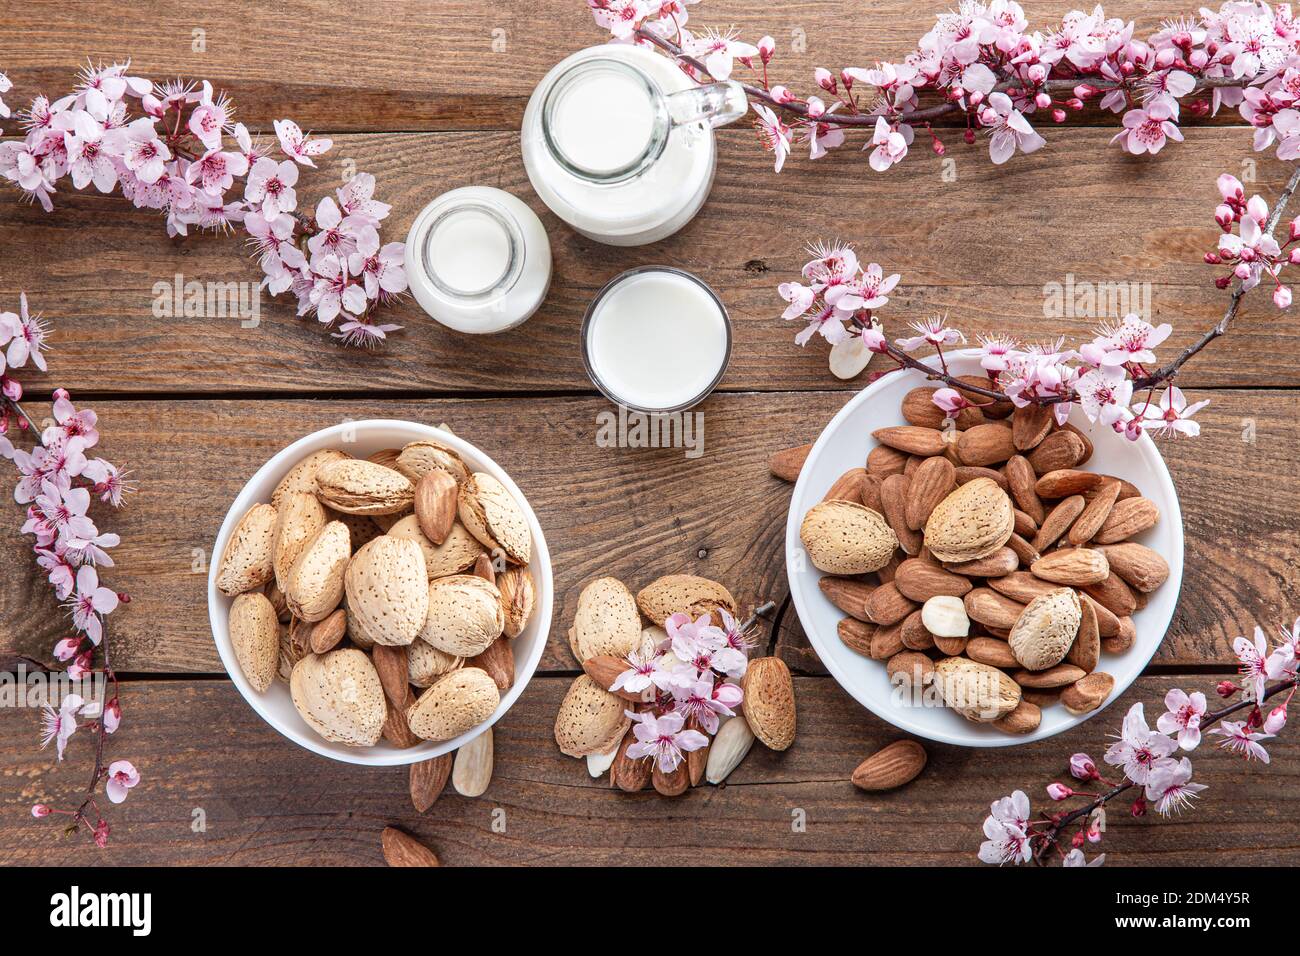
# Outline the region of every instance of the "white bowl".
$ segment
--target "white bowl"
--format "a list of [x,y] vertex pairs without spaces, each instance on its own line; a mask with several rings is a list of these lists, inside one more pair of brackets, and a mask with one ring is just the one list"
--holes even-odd
[[[217,648],[227,673],[248,703],[274,729],[308,750],[339,761],[376,767],[417,763],[455,750],[501,718],[523,692],[539,662],[550,631],[554,592],[551,562],[542,529],[526,498],[502,468],[476,447],[448,432],[427,425],[395,420],[367,420],[337,424],[303,437],[274,456],[255,473],[236,498],[223,523],[214,546],[208,585],[209,615]],[[401,447],[410,441],[431,439],[443,443],[458,452],[472,471],[484,471],[499,480],[511,493],[524,512],[532,534],[532,559],[528,567],[535,582],[536,602],[527,627],[513,642],[516,672],[514,682],[489,720],[456,738],[439,742],[424,742],[403,750],[383,741],[373,747],[352,747],[325,740],[309,727],[293,707],[287,684],[277,679],[264,694],[253,689],[240,668],[229,637],[228,617],[231,600],[216,589],[217,566],[236,523],[256,503],[270,501],[274,488],[292,466],[308,454],[321,449],[340,448],[359,458],[386,448]]]
[[[804,514],[822,499],[835,480],[848,469],[863,466],[867,452],[876,444],[870,432],[882,427],[905,424],[900,411],[902,396],[919,385],[936,385],[916,370],[889,372],[857,395],[832,419],[813,446],[794,489],[787,522],[786,563],[792,598],[808,638],[825,666],[845,690],[876,715],[903,730],[933,741],[972,747],[1009,747],[1044,739],[1073,727],[1099,713],[1103,707],[1081,716],[1072,715],[1059,703],[1044,709],[1040,726],[1031,734],[1013,735],[967,720],[948,708],[903,705],[895,700],[883,661],[871,660],[851,650],[838,638],[837,625],[844,615],[821,592],[817,582],[823,574],[811,566],[798,533]],[[1135,539],[1164,555],[1171,569],[1170,579],[1150,595],[1146,607],[1133,614],[1137,635],[1134,646],[1122,655],[1103,654],[1099,668],[1115,677],[1115,687],[1106,704],[1123,693],[1149,662],[1165,636],[1177,603],[1183,571],[1184,546],[1181,514],[1175,488],[1155,443],[1146,434],[1135,444],[1105,427],[1091,425],[1076,407],[1069,421],[1088,435],[1096,450],[1084,468],[1128,479],[1159,507],[1161,517],[1156,526]],[[953,374],[982,374],[976,350],[965,350],[947,355]]]

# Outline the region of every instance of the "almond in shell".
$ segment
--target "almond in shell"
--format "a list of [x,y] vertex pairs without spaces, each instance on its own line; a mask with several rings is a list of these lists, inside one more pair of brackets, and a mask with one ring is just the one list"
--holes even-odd
[[402,538],[414,541],[419,545],[424,556],[427,576],[431,579],[465,572],[473,567],[480,556],[486,554],[485,547],[458,522],[453,525],[442,545],[435,545],[422,531],[415,515],[404,516],[387,531],[390,537]]
[[[937,560],[948,562],[967,562],[989,555],[1005,545],[1013,532],[1014,524],[1013,508],[1009,497],[996,483],[988,479],[980,478],[960,486],[936,506],[926,523],[924,537],[925,545]],[[988,427],[1006,430],[998,425]]]
[[585,673],[575,679],[561,703],[555,722],[554,735],[561,752],[569,756],[578,757],[607,752],[623,739],[631,723],[631,719],[625,715],[626,702],[598,685]]
[[279,661],[279,622],[270,600],[262,592],[248,592],[236,596],[229,609],[229,635],[241,670],[255,690],[264,693],[275,679]]
[[347,567],[345,583],[349,611],[360,620],[361,626],[375,643],[396,646],[408,645],[420,634],[428,616],[430,591],[422,552],[416,543],[408,540],[380,535],[355,554]]
[[294,491],[283,496],[277,511],[273,565],[276,584],[283,590],[290,571],[305,547],[329,521],[326,511],[314,494]]
[[716,613],[720,608],[735,616],[736,602],[728,589],[719,583],[699,576],[680,574],[660,577],[636,594],[636,603],[642,613],[657,625],[662,627],[669,616],[678,612],[688,613],[694,618],[707,614],[714,614],[716,623],[721,623]]
[[436,741],[452,739],[472,729],[490,718],[500,703],[500,694],[496,684],[487,673],[477,668],[464,667],[441,677],[425,690],[407,712],[407,722],[412,732],[423,739]]
[[800,538],[814,567],[831,574],[852,575],[876,571],[887,563],[898,546],[898,538],[881,514],[858,503],[839,500],[821,502],[809,510],[801,523]]
[[420,688],[427,688],[439,677],[463,666],[464,659],[436,648],[422,640],[415,640],[408,648],[408,682]]
[[407,510],[413,505],[414,487],[407,478],[395,470],[366,460],[347,459],[324,464],[315,473],[316,493],[323,503],[343,513],[374,516],[393,514]]
[[598,655],[608,655],[621,658],[641,645],[642,625],[635,598],[623,583],[612,577],[603,577],[589,583],[580,594],[570,639],[570,646],[579,663]]
[[434,647],[454,656],[468,658],[483,653],[504,631],[504,616],[499,591],[495,585],[475,575],[452,575],[427,582],[427,615],[418,632],[419,637]]
[[751,661],[742,682],[744,694],[742,706],[745,717],[756,737],[772,750],[783,751],[794,742],[796,723],[796,711],[793,680],[786,664],[777,657],[761,657]]
[[290,570],[284,590],[287,606],[295,617],[310,623],[322,620],[337,608],[345,593],[345,571],[351,555],[350,535],[346,525],[338,521],[331,521],[308,543]]
[[509,561],[518,564],[527,564],[531,557],[531,533],[523,511],[509,490],[499,481],[487,473],[475,472],[460,487],[458,509],[460,520],[473,536],[490,551],[501,550]]
[[992,722],[1012,712],[1020,702],[1021,692],[1019,685],[999,669],[960,657],[947,657],[935,663],[935,686],[942,701],[967,719],[976,722]]
[[372,746],[378,742],[386,716],[385,696],[377,672],[368,656],[362,651],[350,648],[331,651],[323,655],[308,654],[294,666],[290,679],[290,692],[295,709],[310,727],[327,740],[351,746]]
[[1032,671],[1042,671],[1052,667],[1064,660],[1078,633],[1082,617],[1079,595],[1069,587],[1062,587],[1040,596],[1027,605],[1014,623],[1008,641],[1012,651],[1022,666]]
[[286,495],[294,493],[316,493],[315,474],[325,464],[350,459],[350,455],[338,449],[322,449],[308,455],[293,466],[279,482],[273,492],[271,502],[277,509]]
[[274,545],[278,511],[271,505],[262,503],[253,506],[240,520],[234,528],[221,560],[216,579],[216,586],[224,595],[231,596],[264,587],[274,576]]
[[451,475],[459,485],[468,478],[469,472],[459,454],[448,446],[433,440],[422,440],[409,443],[403,447],[392,467],[404,476],[414,485],[433,469],[441,469]]
[[527,625],[535,602],[535,587],[533,579],[526,566],[510,566],[496,576],[496,584],[501,595],[501,601],[505,618],[504,633],[506,637],[513,638],[519,636]]

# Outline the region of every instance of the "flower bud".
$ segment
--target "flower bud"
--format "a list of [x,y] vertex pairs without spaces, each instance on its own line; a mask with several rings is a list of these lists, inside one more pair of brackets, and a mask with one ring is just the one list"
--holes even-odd
[[40,818],[46,817],[52,812],[49,806],[42,804],[36,804],[32,806],[31,811],[33,817]]
[[774,100],[779,104],[787,103],[793,101],[795,98],[788,90],[785,86],[778,85],[771,88],[770,93]]
[[1276,735],[1284,728],[1287,718],[1286,704],[1282,704],[1273,709],[1265,720],[1263,726],[1265,732]]
[[1142,817],[1146,815],[1147,809],[1147,805],[1144,797],[1140,796],[1131,804],[1130,812],[1133,817]]
[[824,115],[826,111],[825,103],[818,97],[814,96],[809,96],[807,103],[807,115],[812,119],[817,119]]
[[1234,274],[1238,279],[1245,280],[1250,277],[1250,267],[1243,263],[1239,263],[1234,269]]
[[1076,98],[1072,98],[1067,100],[1065,105],[1071,109],[1076,110],[1082,110],[1084,106],[1083,101]]
[[1224,276],[1216,278],[1215,283],[1216,287],[1221,290],[1226,289],[1230,283],[1230,276]]
[[943,143],[936,137],[933,141],[932,146],[934,151],[938,156],[942,156],[945,154],[946,150]]
[[1204,68],[1209,59],[1207,54],[1204,50],[1196,49],[1190,54],[1189,61],[1189,65],[1198,70]]
[[1236,217],[1233,209],[1226,204],[1222,204],[1216,207],[1215,214],[1215,219],[1222,229],[1226,231],[1230,228]]
[[853,83],[853,78],[846,68],[841,70],[840,75],[840,80],[846,91],[851,90]]
[[1047,786],[1046,791],[1049,797],[1055,801],[1061,801],[1073,796],[1074,792],[1072,789],[1058,782],[1053,782]]
[[964,131],[963,136],[964,142],[969,145],[975,144],[976,138],[974,130],[968,128]]
[[823,89],[829,92],[834,92],[836,88],[836,78],[830,71],[821,67],[817,67],[814,72],[814,78],[816,83]]
[[1288,286],[1280,285],[1274,291],[1273,298],[1275,305],[1280,309],[1286,309],[1292,304],[1292,293]]
[[1044,82],[1048,75],[1047,67],[1040,63],[1035,63],[1028,67],[1026,74],[1029,80],[1035,84]]
[[1058,123],[1065,123],[1067,116],[1065,110],[1058,108],[1052,111],[1051,115],[1054,122]]
[[1223,261],[1218,254],[1214,252],[1206,252],[1203,258],[1205,263],[1213,265],[1219,264]]
[[1171,48],[1166,48],[1157,52],[1155,61],[1157,69],[1167,69],[1173,66],[1178,54]]
[[1086,841],[1085,833],[1084,830],[1078,830],[1071,838],[1071,846],[1076,849],[1081,848]]
[[972,107],[976,107],[984,102],[985,96],[981,91],[976,90],[970,93],[968,100]]
[[1073,93],[1075,97],[1081,100],[1085,100],[1096,94],[1097,90],[1089,84],[1081,83],[1074,88]]
[[769,63],[775,51],[775,42],[773,37],[765,35],[758,41],[757,46],[760,58],[763,64]]
[[1232,697],[1240,688],[1229,680],[1220,681],[1216,686],[1216,692],[1221,697],[1225,699]]
[[1126,77],[1132,76],[1136,71],[1136,67],[1133,63],[1125,61],[1120,67],[1121,74]]
[[1052,102],[1050,95],[1045,92],[1039,92],[1035,97],[1034,101],[1036,106],[1041,109],[1045,109],[1051,106]]
[[1300,247],[1292,250],[1288,256],[1288,261],[1292,264],[1300,264]]
[[1084,753],[1076,753],[1070,757],[1069,765],[1071,774],[1077,779],[1084,781],[1090,781],[1096,779],[1098,775],[1095,763],[1090,756]]

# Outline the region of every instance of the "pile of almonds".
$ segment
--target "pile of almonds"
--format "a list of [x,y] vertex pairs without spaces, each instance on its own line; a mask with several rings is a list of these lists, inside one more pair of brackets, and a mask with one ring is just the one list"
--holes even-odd
[[[709,746],[689,753],[673,773],[666,773],[650,758],[632,759],[626,752],[635,741],[629,711],[644,713],[665,705],[656,699],[653,686],[640,694],[611,690],[619,674],[630,667],[626,655],[635,652],[647,660],[669,640],[663,625],[674,613],[683,612],[694,618],[710,613],[714,624],[722,626],[721,609],[734,616],[738,607],[728,588],[717,582],[695,575],[670,575],[658,578],[635,595],[613,576],[591,581],[580,594],[574,622],[568,633],[570,648],[585,672],[573,681],[560,706],[555,725],[555,740],[564,755],[586,758],[589,772],[594,779],[610,772],[610,785],[629,793],[652,787],[664,796],[677,796],[703,782],[720,784],[746,756],[756,738],[772,750],[783,751],[794,742],[796,718],[793,679],[784,662],[774,657],[751,658],[740,683],[743,690],[742,712],[722,721]],[[702,731],[692,718],[686,726]]]
[[[1168,562],[1155,551],[1130,539],[1158,523],[1158,508],[1128,481],[1083,469],[1094,451],[1088,437],[1071,425],[1057,426],[1050,408],[1036,405],[1017,409],[1007,402],[962,410],[953,422],[934,404],[930,387],[916,387],[905,396],[901,414],[908,424],[879,429],[864,466],[843,474],[803,519],[800,536],[827,599],[847,615],[838,625],[839,639],[856,652],[883,662],[896,685],[925,689],[965,717],[1017,735],[1037,729],[1043,708],[1059,703],[1075,715],[1099,708],[1114,688],[1114,678],[1098,669],[1102,653],[1121,654],[1135,643],[1134,613],[1169,576]],[[774,475],[795,480],[810,445],[779,452],[771,461]]]
[[[417,441],[360,459],[336,449],[316,450],[293,466],[276,487],[269,503],[257,503],[238,521],[218,567],[217,588],[234,599],[229,612],[230,638],[243,673],[258,692],[266,692],[277,677],[288,683],[293,704],[307,725],[326,740],[365,748],[383,739],[400,748],[453,738],[487,721],[516,677],[511,640],[524,629],[534,604],[534,584],[528,569],[532,539],[524,514],[509,492],[491,474],[472,473],[455,451],[437,441]],[[492,773],[492,741],[489,729],[457,753],[454,781],[467,796],[483,792]],[[427,771],[446,779],[451,759]]]

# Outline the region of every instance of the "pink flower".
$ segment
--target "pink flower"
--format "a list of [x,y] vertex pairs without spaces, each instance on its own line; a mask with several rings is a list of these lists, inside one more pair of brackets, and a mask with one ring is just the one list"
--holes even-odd
[[86,701],[78,694],[68,694],[63,698],[57,711],[52,707],[48,706],[43,709],[40,747],[44,749],[52,741],[56,742],[57,760],[62,761],[67,742],[76,729],[76,716]]
[[1031,153],[1046,145],[1046,141],[1032,128],[1021,112],[1015,109],[1010,97],[1001,92],[994,92],[988,98],[988,105],[980,114],[980,123],[992,130],[989,149],[991,161],[999,165],[1006,162],[1018,149],[1025,154]]
[[294,187],[299,177],[298,166],[288,160],[277,162],[267,157],[261,157],[254,162],[246,180],[244,198],[252,203],[260,203],[263,216],[269,221],[274,221],[280,213],[293,211],[298,204]]
[[1297,664],[1300,660],[1300,617],[1298,617],[1291,628],[1280,627],[1281,644],[1268,656],[1265,668],[1267,676],[1271,679],[1281,679],[1296,676]]
[[314,279],[309,302],[316,308],[318,320],[326,324],[332,323],[341,313],[352,316],[360,315],[366,309],[366,296],[362,287],[350,282],[346,261],[336,255],[323,255],[313,265]]
[[1287,708],[1285,704],[1281,704],[1271,710],[1268,715],[1264,720],[1262,728],[1265,733],[1275,736],[1285,727],[1287,720]]
[[105,787],[106,793],[110,801],[114,803],[121,803],[126,799],[128,791],[136,786],[140,781],[140,776],[137,770],[128,760],[117,760],[109,765],[107,780]]
[[606,689],[612,693],[623,691],[638,694],[652,686],[653,682],[652,677],[657,668],[657,655],[653,653],[644,655],[633,649],[626,657],[629,668],[618,675],[612,685]]
[[1029,799],[1023,791],[1017,790],[1009,796],[1001,798],[993,802],[990,807],[991,818],[1022,831],[1027,831],[1031,810]]
[[1253,640],[1240,636],[1233,640],[1233,649],[1239,661],[1243,684],[1255,701],[1261,701],[1264,696],[1267,673],[1266,659],[1268,655],[1265,635],[1261,628],[1256,627]]
[[889,300],[887,295],[898,283],[900,275],[896,273],[884,277],[882,267],[876,263],[870,263],[859,275],[829,286],[824,293],[824,298],[840,312],[851,314],[863,309],[877,309],[887,304]]
[[1165,697],[1165,704],[1167,711],[1158,718],[1157,728],[1163,733],[1172,735],[1176,733],[1179,746],[1186,751],[1194,750],[1201,740],[1200,722],[1207,709],[1207,701],[1205,695],[1198,691],[1189,695],[1183,691],[1175,688],[1170,690]]
[[896,340],[896,346],[905,351],[913,351],[927,344],[939,347],[965,341],[964,335],[960,331],[946,327],[946,316],[935,315],[929,319],[919,322],[910,323],[912,328],[919,333],[917,336]]
[[371,348],[386,339],[387,333],[402,329],[400,325],[388,323],[381,324],[371,322],[363,318],[347,318],[339,327],[338,332],[333,333],[333,337],[340,339],[344,345],[365,348]]
[[73,130],[64,132],[64,141],[68,159],[69,169],[75,187],[80,190],[93,181],[100,193],[110,193],[118,183],[118,174],[105,138],[105,127],[86,112],[78,111],[73,118]]
[[1075,384],[1075,390],[1079,397],[1081,406],[1090,421],[1100,421],[1106,425],[1112,425],[1124,417],[1133,391],[1132,381],[1126,376],[1122,369],[1107,367],[1091,370],[1079,377]]
[[743,629],[741,623],[725,609],[718,609],[723,622],[721,629],[723,636],[723,643],[713,652],[712,659],[714,669],[733,678],[742,678],[747,669],[749,651],[755,646],[755,639],[752,634]]
[[1168,138],[1181,142],[1184,138],[1177,125],[1173,121],[1176,112],[1164,101],[1152,102],[1148,109],[1136,108],[1125,113],[1122,122],[1125,129],[1114,136],[1111,142],[1119,142],[1124,151],[1137,155],[1149,152],[1154,155],[1162,149]]
[[1163,393],[1158,406],[1147,404],[1141,407],[1134,405],[1134,411],[1140,414],[1142,428],[1161,435],[1172,437],[1180,434],[1192,437],[1199,435],[1200,427],[1198,423],[1190,421],[1191,417],[1210,403],[1206,399],[1188,406],[1181,389],[1170,384]]
[[350,272],[362,278],[367,297],[371,299],[378,299],[382,293],[389,296],[397,295],[406,290],[408,283],[404,268],[404,242],[394,242],[381,246],[378,233],[372,228],[365,228],[357,238],[356,250],[348,256]]
[[790,151],[792,140],[792,129],[777,117],[771,109],[760,103],[754,103],[753,107],[756,115],[756,127],[765,150],[775,153],[775,172],[780,172]]
[[1142,702],[1133,704],[1124,719],[1121,736],[1108,749],[1105,755],[1105,762],[1114,766],[1122,766],[1126,775],[1137,784],[1146,784],[1156,762],[1169,756],[1177,749],[1177,742],[1162,733],[1151,731],[1145,720]]
[[374,226],[365,221],[343,216],[333,199],[327,196],[318,203],[315,212],[315,223],[318,231],[308,239],[308,248],[314,256],[332,254],[345,258],[357,250],[359,240],[372,234],[374,247],[378,248],[378,236]]
[[199,104],[192,110],[188,124],[188,128],[207,150],[212,151],[220,147],[223,130],[229,125],[233,110],[225,94],[221,94],[217,100],[213,101],[211,84],[205,80],[203,87],[203,94]]
[[24,367],[29,358],[40,371],[48,370],[43,351],[48,328],[39,314],[33,315],[29,314],[26,292],[20,292],[20,309],[18,314],[10,313],[0,313],[0,331],[4,330],[7,322],[8,330],[11,335],[6,352],[0,362],[0,372],[4,371],[5,361],[12,368]]
[[153,120],[146,116],[131,122],[122,132],[121,149],[124,163],[143,184],[155,184],[163,175],[165,161],[170,160],[172,155],[169,149],[157,135]]
[[981,351],[981,367],[987,372],[998,372],[1005,371],[1008,366],[1008,356],[1017,350],[1018,344],[1015,340],[1004,337],[989,337],[979,336]]
[[201,183],[202,188],[208,192],[223,193],[232,187],[235,178],[242,176],[250,169],[246,156],[238,152],[226,152],[219,149],[211,149],[188,166],[185,172],[186,181],[192,184]]
[[283,153],[301,165],[316,167],[311,157],[318,156],[329,150],[332,145],[332,140],[328,138],[309,140],[302,132],[298,125],[290,120],[274,120],[273,125]]
[[80,648],[82,641],[80,637],[68,637],[56,642],[52,652],[54,656],[57,660],[65,662],[73,658],[77,653]]
[[119,602],[117,594],[110,589],[99,586],[97,573],[94,567],[87,565],[78,570],[76,580],[76,592],[69,604],[72,612],[74,626],[79,630],[84,632],[94,645],[98,645],[102,638],[102,626],[101,615],[106,615],[115,610]]
[[1090,861],[1087,861],[1082,849],[1076,847],[1070,850],[1065,856],[1062,861],[1062,867],[1084,867],[1089,868],[1102,866],[1105,859],[1105,854],[1099,854]]
[[1127,363],[1147,363],[1155,361],[1156,356],[1153,349],[1165,341],[1172,332],[1172,326],[1166,322],[1155,328],[1135,314],[1128,314],[1117,327],[1102,330],[1097,343],[1107,351],[1101,359],[1102,365],[1110,367],[1122,366]]
[[360,220],[370,222],[373,226],[387,217],[391,209],[391,205],[374,200],[375,179],[372,174],[361,172],[352,177],[343,187],[336,191],[340,208],[344,215],[356,217]]
[[872,169],[878,172],[883,172],[906,157],[910,140],[911,128],[905,125],[896,130],[882,115],[877,120],[872,140],[863,148],[868,149],[875,146],[868,161]]
[[733,69],[735,59],[748,59],[758,55],[760,49],[750,44],[741,42],[736,39],[738,32],[732,29],[725,33],[710,29],[687,38],[683,44],[684,51],[688,54],[702,60],[706,69],[713,78],[720,81],[728,79]]
[[1257,759],[1264,763],[1270,763],[1270,756],[1259,741],[1270,738],[1274,735],[1266,732],[1250,732],[1244,722],[1224,721],[1208,732],[1225,738],[1221,744],[1221,748],[1243,755],[1247,759]]
[[109,702],[105,709],[103,717],[103,723],[106,733],[113,734],[119,728],[121,720],[121,708],[119,699],[115,696]]
[[724,645],[724,636],[721,630],[712,624],[710,614],[704,614],[694,621],[687,613],[679,612],[670,616],[665,622],[665,629],[671,641],[672,652],[677,659],[702,671],[710,669],[713,665],[711,658],[712,653]]
[[708,745],[708,738],[696,730],[683,730],[685,719],[681,713],[670,712],[657,717],[651,712],[634,714],[628,712],[634,721],[632,729],[636,742],[629,746],[626,753],[632,759],[650,757],[656,760],[661,771],[672,774],[683,758],[683,753],[697,750]]
[[984,822],[983,833],[987,839],[982,843],[978,855],[982,862],[1001,865],[1008,863],[1028,862],[1032,857],[1032,849],[1024,829],[1009,825],[990,815]]

